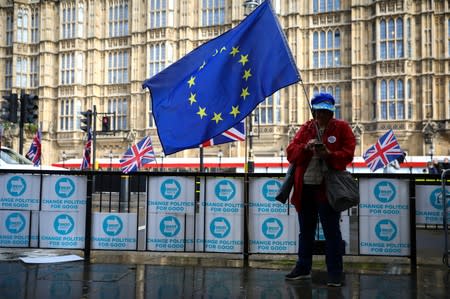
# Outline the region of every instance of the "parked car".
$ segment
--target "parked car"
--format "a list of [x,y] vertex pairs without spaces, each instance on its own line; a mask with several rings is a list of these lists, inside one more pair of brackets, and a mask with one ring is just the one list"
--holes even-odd
[[27,169],[34,170],[32,169],[39,170],[64,170],[66,169],[58,167],[50,166],[34,166],[33,163],[24,156],[14,151],[13,149],[1,146],[0,151],[0,169],[12,169],[29,170]]

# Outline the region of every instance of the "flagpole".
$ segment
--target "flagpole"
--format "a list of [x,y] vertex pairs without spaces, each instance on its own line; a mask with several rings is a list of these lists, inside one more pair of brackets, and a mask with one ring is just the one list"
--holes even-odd
[[204,152],[203,145],[200,145],[199,148],[200,168],[200,172],[204,172]]
[[[309,110],[313,118],[314,118],[314,115],[311,103],[310,102],[309,97],[303,82],[302,78],[300,78],[299,84],[301,85],[305,95],[306,100],[308,104]],[[319,141],[322,142],[322,137],[317,121],[314,121],[315,127],[316,127],[317,135]]]

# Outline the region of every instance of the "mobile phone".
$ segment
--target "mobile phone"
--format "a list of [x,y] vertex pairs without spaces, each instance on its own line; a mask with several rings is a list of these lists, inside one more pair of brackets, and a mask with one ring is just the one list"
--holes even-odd
[[318,148],[326,146],[322,143],[316,143],[315,142],[314,147]]

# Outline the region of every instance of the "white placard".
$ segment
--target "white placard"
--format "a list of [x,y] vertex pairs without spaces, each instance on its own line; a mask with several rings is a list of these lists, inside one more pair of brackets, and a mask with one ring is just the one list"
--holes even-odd
[[252,223],[249,228],[250,239],[249,241],[250,245],[249,249],[251,253],[274,253],[281,254],[296,253],[298,250],[298,221],[296,215],[277,215],[275,216],[255,214],[250,216],[250,223]]
[[250,214],[259,214],[282,215],[286,215],[289,208],[292,213],[296,213],[293,205],[289,204],[283,204],[277,201],[276,201],[275,197],[278,192],[280,188],[282,183],[282,179],[264,178],[253,178],[250,180],[249,193],[249,210]]
[[362,216],[379,216],[381,218],[398,215],[409,218],[409,180],[387,179],[360,179],[359,184],[360,195],[361,201],[359,205],[359,214]]
[[225,215],[231,215],[242,214],[244,205],[243,204],[242,179],[220,178],[208,178],[206,181],[206,202],[202,202],[202,206],[206,206],[206,214],[211,213]]
[[360,241],[359,245],[361,254],[376,255],[382,255],[405,256],[409,255],[410,251],[409,205],[409,180],[387,179],[360,179],[359,185],[361,198],[359,215],[360,235]]
[[85,213],[86,207],[87,178],[84,176],[65,176],[54,175],[50,176],[45,176],[43,182],[42,205],[42,211],[56,211],[79,212]]
[[148,208],[149,212],[156,213],[166,213],[193,214],[195,205],[195,179],[190,177],[149,177]]
[[40,214],[39,236],[40,246],[42,248],[84,248],[85,238],[85,217],[81,213],[71,212],[64,212],[42,211]]
[[[420,185],[416,185],[416,223],[421,224],[438,224],[443,225],[443,217],[444,213],[443,208],[442,187],[440,186]],[[450,219],[450,192],[448,187],[446,190],[446,195],[448,199],[447,204],[447,219]]]
[[29,235],[30,211],[0,211],[0,247],[29,247]]
[[39,210],[40,181],[40,175],[18,174],[2,174],[0,177],[0,209],[21,210]]
[[241,253],[243,250],[243,226],[242,228],[243,218],[242,214],[226,215],[221,215],[210,213],[206,214],[205,239],[199,238],[196,239],[196,246],[201,250],[208,252]]
[[409,217],[395,216],[391,216],[383,218],[378,216],[360,216],[360,243],[359,245],[361,254],[374,255],[403,256],[408,256],[410,253],[410,240]]
[[193,234],[191,233],[187,234],[186,229],[186,221],[187,217],[191,217],[193,216],[188,216],[176,214],[169,214],[149,213],[149,226],[147,242],[147,247],[149,250],[160,251],[192,251],[194,242]]
[[137,217],[136,213],[99,213],[97,212],[93,214],[92,249],[126,250],[135,250],[137,244],[136,237],[137,233],[136,229]]

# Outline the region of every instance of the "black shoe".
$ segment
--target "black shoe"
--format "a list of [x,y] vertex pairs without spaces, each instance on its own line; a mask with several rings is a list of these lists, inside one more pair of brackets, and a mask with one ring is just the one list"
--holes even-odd
[[328,275],[328,279],[327,286],[332,287],[341,287],[342,285],[342,280],[341,275]]
[[285,279],[288,280],[304,280],[309,279],[311,278],[311,274],[310,271],[307,271],[301,268],[296,266],[290,273],[285,276]]

